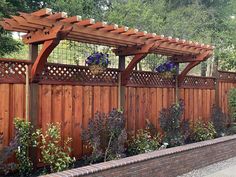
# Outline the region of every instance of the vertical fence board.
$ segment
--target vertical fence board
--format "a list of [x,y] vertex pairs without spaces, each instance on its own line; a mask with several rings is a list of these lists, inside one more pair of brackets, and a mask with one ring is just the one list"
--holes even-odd
[[47,126],[50,122],[51,124],[52,114],[51,115],[52,108],[52,98],[51,100],[52,88],[51,90],[52,86],[50,85],[42,85],[41,88],[41,105],[42,103],[41,110],[42,127],[43,132],[44,131],[47,129]]
[[10,140],[10,124],[12,124],[12,122],[10,122],[10,103],[10,84],[0,84],[0,99],[1,97],[0,106],[0,133],[3,133],[3,143],[1,148],[1,144],[0,146],[0,150],[3,146],[9,145],[8,144]]
[[76,86],[74,87],[73,96],[73,122],[72,129],[73,127],[72,133],[72,137],[73,141],[72,142],[73,154],[76,158],[81,157],[82,153],[82,141],[81,137],[82,133],[82,127],[83,109],[83,90],[82,86]]

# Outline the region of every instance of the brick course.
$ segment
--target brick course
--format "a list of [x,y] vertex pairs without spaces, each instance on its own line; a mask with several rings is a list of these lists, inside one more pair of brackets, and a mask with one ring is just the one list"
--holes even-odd
[[62,172],[46,175],[43,177],[77,177],[81,176],[86,177],[156,177],[174,177],[190,171],[194,169],[198,169],[217,162],[228,159],[232,157],[236,156],[236,135],[234,135],[216,139],[187,145],[161,150],[148,153],[111,161],[92,165],[74,169],[69,170]]

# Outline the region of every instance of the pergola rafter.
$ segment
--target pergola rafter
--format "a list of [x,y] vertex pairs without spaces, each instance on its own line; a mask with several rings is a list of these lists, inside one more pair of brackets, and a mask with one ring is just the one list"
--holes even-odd
[[168,56],[175,62],[179,63],[186,62],[190,62],[184,70],[179,76],[179,82],[181,83],[183,79],[190,69],[211,56],[213,52],[213,47],[206,45],[183,40],[176,38],[160,36],[153,33],[148,33],[145,31],[139,31],[139,30],[113,24],[108,24],[105,22],[97,22],[93,19],[83,19],[79,16],[68,17],[66,13],[64,12],[53,13],[51,9],[46,8],[32,13],[21,13],[17,16],[13,16],[10,18],[4,18],[0,23],[1,26],[6,30],[27,33],[23,37],[23,42],[27,44],[43,44],[43,47],[33,65],[31,73],[31,78],[34,80],[41,72],[48,57],[55,47],[59,44],[60,40],[67,39],[85,43],[96,44],[114,47],[115,54],[119,56],[135,56],[126,69],[122,72],[122,84],[125,85],[130,74],[137,63],[150,53],[154,53]]

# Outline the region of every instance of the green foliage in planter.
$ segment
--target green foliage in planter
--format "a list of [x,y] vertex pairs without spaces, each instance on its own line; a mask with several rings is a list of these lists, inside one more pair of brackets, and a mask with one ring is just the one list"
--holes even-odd
[[213,139],[216,137],[216,132],[214,126],[212,122],[207,122],[207,123],[200,121],[196,122],[196,123],[193,128],[192,136],[192,140],[195,142],[203,141]]
[[178,104],[174,104],[170,106],[170,107],[166,109],[167,108],[162,109],[160,113],[160,126],[161,128],[164,132],[164,136],[163,141],[169,144],[170,147],[172,147],[184,144],[185,139],[182,133],[181,126],[181,119],[184,109],[184,105],[183,100],[180,100]]
[[[6,175],[10,172],[11,172],[17,169],[17,165],[14,163],[8,163],[6,162],[8,158],[9,158],[13,155],[16,150],[18,146],[18,132],[16,132],[16,134],[14,138],[14,139],[11,140],[9,146],[7,146],[3,147],[0,151],[0,177],[2,174]],[[0,145],[3,144],[3,133],[0,133]]]
[[16,152],[16,156],[18,163],[18,168],[20,176],[30,176],[33,169],[33,164],[29,156],[29,150],[32,145],[33,147],[34,138],[35,137],[31,135],[32,131],[32,127],[30,123],[30,122],[24,120],[19,118],[15,118],[14,121],[15,128],[18,134],[18,148],[14,151]]
[[235,121],[236,121],[236,89],[234,88],[230,90],[228,94],[228,100],[229,108],[232,120]]
[[229,135],[233,135],[236,134],[236,125],[233,125],[229,127],[227,131],[228,136]]
[[151,133],[147,130],[138,130],[138,131],[135,137],[134,135],[130,141],[129,141],[127,150],[129,155],[135,155],[148,152],[154,151],[158,149],[159,149],[160,145],[160,137],[157,135],[153,137],[152,137]]
[[91,149],[92,149],[92,152],[90,156],[86,156],[85,158],[89,163],[93,163],[95,162],[111,160],[120,158],[125,157],[125,145],[127,138],[127,134],[125,128],[125,119],[123,113],[115,109],[113,109],[108,115],[101,113],[96,113],[94,118],[90,119],[89,121],[87,130],[83,130],[82,137],[82,139],[86,145],[86,148]]
[[35,132],[34,136],[37,136],[38,140],[38,146],[41,151],[42,158],[41,161],[50,167],[50,171],[48,172],[57,172],[62,171],[67,169],[72,165],[75,160],[73,160],[75,159],[70,157],[71,149],[69,146],[70,141],[71,143],[71,138],[67,138],[63,144],[60,133],[61,132],[60,128],[60,124],[48,124],[47,130],[43,134],[41,129],[39,129]]
[[223,113],[221,108],[215,105],[213,105],[212,110],[211,120],[212,120],[214,127],[217,133],[217,137],[223,136],[226,132],[226,124],[227,122],[226,115]]

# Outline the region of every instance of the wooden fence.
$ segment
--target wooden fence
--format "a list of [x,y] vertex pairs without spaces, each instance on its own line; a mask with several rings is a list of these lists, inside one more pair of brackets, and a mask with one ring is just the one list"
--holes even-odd
[[[71,146],[76,157],[81,157],[83,150],[81,138],[81,133],[82,129],[87,127],[88,121],[98,111],[107,113],[114,108],[118,108],[118,77],[119,71],[115,69],[108,69],[105,74],[100,76],[92,76],[87,67],[48,64],[44,71],[39,83],[38,103],[38,126],[45,130],[48,123],[55,122],[61,122],[62,134],[63,139],[71,136],[73,140]],[[162,108],[166,108],[175,102],[176,89],[174,80],[161,78],[158,74],[149,72],[142,72],[134,71],[125,89],[125,115],[127,119],[127,131],[133,132],[145,127],[145,120],[148,119],[157,127],[159,127],[159,113]],[[193,121],[200,119],[209,120],[211,113],[211,107],[215,102],[218,95],[219,103],[225,113],[227,113],[227,94],[228,90],[236,86],[236,73],[220,72],[217,78],[201,77],[187,77],[182,85],[179,89],[179,97],[185,101],[185,107],[184,118]],[[8,144],[10,140],[14,135],[13,117],[25,117],[25,86],[24,65],[30,65],[30,62],[22,61],[7,60],[1,59],[0,64],[0,130],[4,135],[4,145]]]

